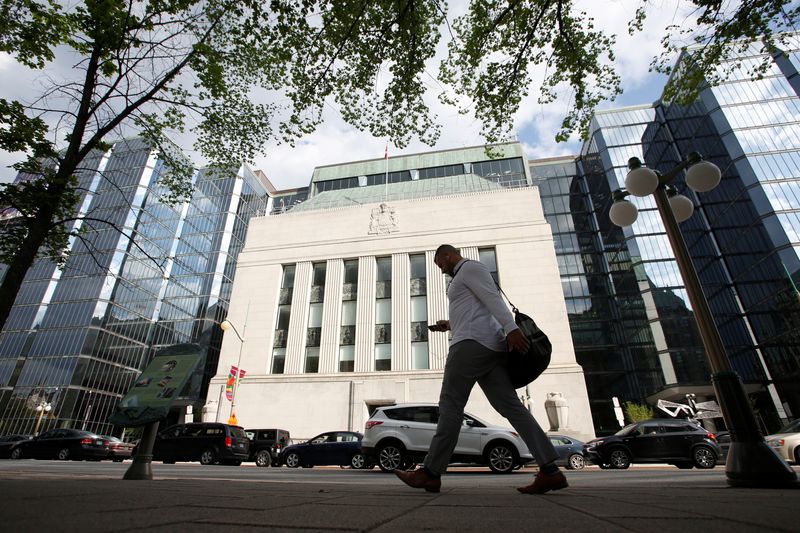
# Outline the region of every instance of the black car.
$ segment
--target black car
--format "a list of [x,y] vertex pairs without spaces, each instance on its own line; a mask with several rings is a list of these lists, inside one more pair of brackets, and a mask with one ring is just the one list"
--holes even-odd
[[181,461],[198,461],[202,464],[207,465],[218,463],[237,466],[249,459],[249,442],[242,427],[220,423],[191,423],[173,425],[160,432],[156,437],[153,452],[153,459],[169,464]]
[[348,466],[359,469],[370,466],[361,450],[362,434],[348,431],[334,431],[321,434],[303,443],[291,445],[284,449],[281,455],[281,463],[291,468],[296,468],[300,466],[306,468],[318,465],[333,465]]
[[720,449],[713,434],[692,422],[678,419],[651,419],[628,425],[612,436],[592,440],[584,445],[584,455],[592,462],[603,468],[626,469],[633,463],[667,463],[682,468],[714,468],[720,455]]
[[258,467],[276,466],[280,466],[280,455],[283,449],[291,444],[291,440],[289,431],[281,429],[248,429],[244,431],[250,442],[250,460],[255,462]]
[[109,442],[102,437],[87,431],[63,428],[53,429],[27,440],[20,440],[11,450],[11,459],[18,459],[28,458],[69,460],[74,459],[86,459],[99,460],[105,458],[109,452]]
[[30,439],[32,437],[29,435],[17,434],[11,434],[0,437],[0,458],[9,458],[11,454],[11,450],[17,443],[21,441]]

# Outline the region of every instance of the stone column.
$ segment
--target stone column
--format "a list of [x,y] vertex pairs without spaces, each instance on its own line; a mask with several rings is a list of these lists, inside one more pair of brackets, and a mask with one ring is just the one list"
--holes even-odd
[[322,323],[322,331],[320,347],[320,354],[319,373],[334,373],[337,369],[341,323],[343,272],[343,261],[339,259],[331,259],[327,261]]

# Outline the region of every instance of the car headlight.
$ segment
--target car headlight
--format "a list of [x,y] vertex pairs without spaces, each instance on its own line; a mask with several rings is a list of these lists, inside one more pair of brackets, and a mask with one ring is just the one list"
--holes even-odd
[[776,439],[769,441],[770,446],[774,447],[779,448],[783,446],[785,442],[784,439]]

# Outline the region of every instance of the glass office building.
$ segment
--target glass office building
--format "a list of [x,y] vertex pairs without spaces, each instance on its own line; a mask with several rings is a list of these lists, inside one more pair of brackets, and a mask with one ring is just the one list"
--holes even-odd
[[[138,138],[115,143],[109,153],[94,153],[78,176],[83,193],[78,213],[89,218],[75,222],[83,232],[69,242],[69,258],[61,271],[46,259],[39,259],[29,271],[0,338],[0,433],[31,433],[54,427],[72,427],[108,433],[114,430],[106,421],[116,404],[161,346],[193,341],[203,346],[205,360],[176,402],[175,418],[182,417],[188,406],[199,406],[209,379],[216,371],[221,334],[217,326],[226,314],[237,256],[242,246],[250,217],[267,213],[267,187],[246,166],[236,171],[205,169],[193,172],[194,191],[190,202],[172,205],[161,201],[166,192],[158,182],[166,169],[157,152]],[[50,412],[36,411],[37,406],[50,404]]]
[[617,228],[608,219],[613,190],[624,187],[628,158],[637,157],[656,170],[667,171],[693,151],[699,151],[723,170],[723,181],[715,190],[697,195],[685,186],[682,174],[672,183],[695,202],[696,213],[680,225],[733,366],[745,383],[764,432],[770,432],[800,412],[800,354],[797,327],[800,322],[799,262],[797,255],[800,237],[800,150],[798,47],[775,51],[768,57],[772,68],[760,81],[741,73],[765,55],[757,48],[735,59],[742,63],[733,78],[718,87],[704,89],[692,106],[660,101],[650,105],[598,112],[593,119],[590,136],[579,157],[529,161],[533,182],[539,186],[545,212],[553,230],[577,360],[584,369],[596,431],[604,435],[618,428],[611,398],[654,404],[660,399],[684,402],[686,393],[696,394],[698,399],[713,399],[707,359],[688,298],[653,198],[627,197],[639,207],[639,217],[631,227]]

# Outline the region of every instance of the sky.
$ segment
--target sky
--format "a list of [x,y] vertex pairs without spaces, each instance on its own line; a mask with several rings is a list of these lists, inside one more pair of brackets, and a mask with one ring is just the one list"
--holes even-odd
[[[614,101],[601,104],[599,109],[648,104],[658,99],[666,79],[661,75],[649,72],[650,61],[661,51],[661,37],[667,24],[685,24],[687,18],[678,12],[685,9],[685,3],[671,1],[649,2],[648,17],[644,30],[633,36],[628,35],[627,26],[641,0],[579,0],[574,3],[595,19],[595,27],[617,35],[615,66],[622,79],[623,94]],[[314,167],[366,159],[383,158],[388,139],[376,138],[345,123],[333,105],[327,105],[324,123],[313,133],[297,141],[295,146],[271,144],[264,147],[265,155],[258,156],[251,164],[253,168],[262,170],[278,190],[309,185]],[[561,121],[569,106],[569,95],[565,94],[553,104],[542,105],[535,102],[539,91],[533,87],[514,118],[515,137],[523,144],[528,159],[534,159],[579,153],[580,141],[576,136],[564,143],[556,143],[554,139]],[[459,115],[454,109],[438,103],[436,82],[431,79],[428,102],[442,127],[440,139],[433,148],[415,140],[402,149],[388,145],[389,157],[434,150],[484,145],[480,123],[470,116]],[[47,79],[69,76],[72,71],[72,60],[59,57],[42,71],[32,71],[20,65],[10,56],[0,52],[0,97],[30,103]],[[9,166],[20,159],[19,155],[0,151],[0,182],[12,181],[17,173]],[[193,138],[189,135],[175,140],[196,164],[203,164],[202,157],[192,148]],[[467,0],[450,0],[450,19],[466,9]],[[435,77],[438,58],[428,71]],[[444,40],[439,48],[444,52]]]

